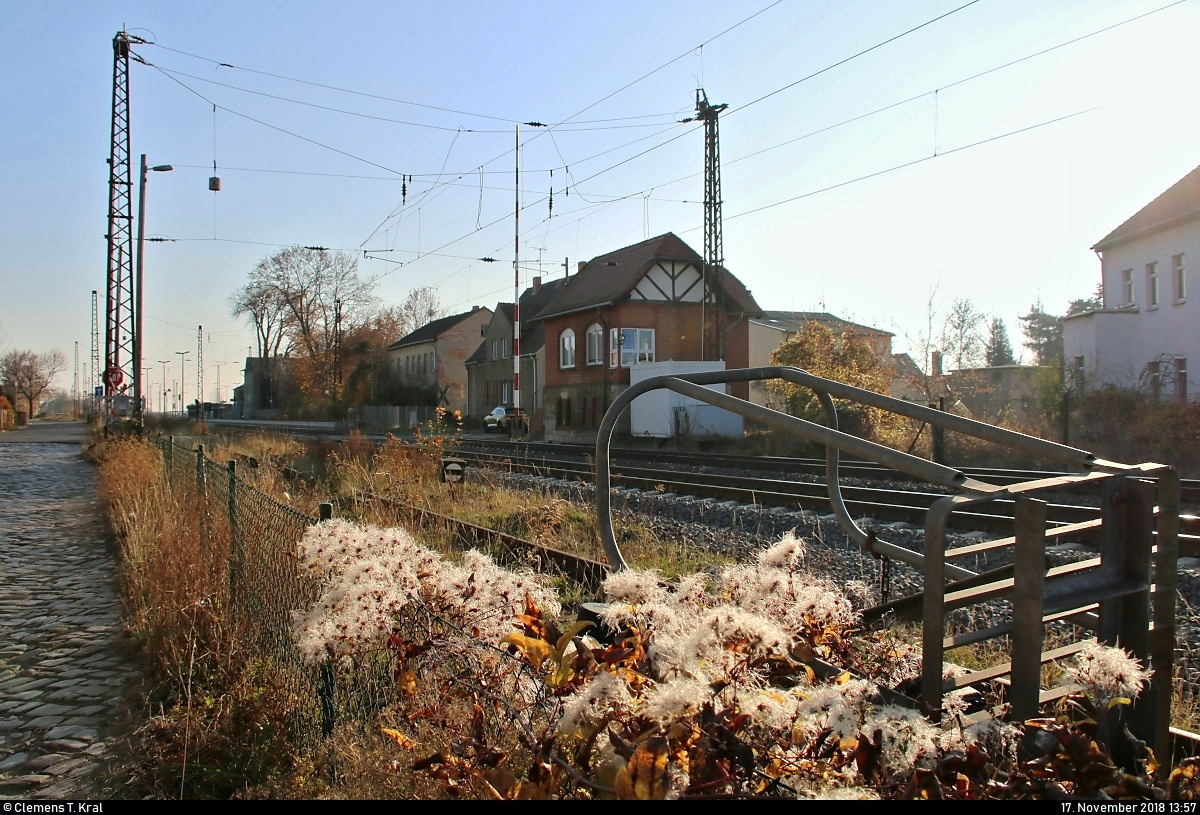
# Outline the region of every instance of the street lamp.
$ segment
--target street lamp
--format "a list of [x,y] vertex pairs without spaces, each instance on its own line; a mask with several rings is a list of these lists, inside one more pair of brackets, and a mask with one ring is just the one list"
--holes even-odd
[[162,395],[161,408],[164,420],[165,420],[167,411],[166,402],[166,395],[168,391],[167,384],[165,367],[169,360],[159,360],[158,362],[163,365],[162,376],[162,384],[163,388]]
[[185,391],[185,359],[189,351],[174,352],[181,357],[181,377],[179,385],[179,394],[181,409],[181,417],[186,419],[186,406],[183,400]]
[[149,373],[153,368],[150,366],[140,368],[146,374],[143,381],[145,386],[143,389],[144,393],[139,399],[138,408],[144,416],[147,406],[152,413],[152,394],[147,401],[146,393],[152,393],[149,377]]
[[163,172],[174,170],[171,165],[157,165],[151,168],[147,166],[146,155],[141,153],[137,246],[135,304],[134,310],[136,322],[132,345],[133,351],[134,398],[134,417],[139,423],[143,421],[141,368],[142,356],[142,306],[145,192],[148,170]]

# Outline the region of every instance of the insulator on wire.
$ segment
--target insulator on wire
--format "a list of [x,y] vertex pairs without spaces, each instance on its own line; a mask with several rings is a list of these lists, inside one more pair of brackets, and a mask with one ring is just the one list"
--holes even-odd
[[552,216],[553,208],[553,190],[551,186],[549,197],[549,215]]
[[402,205],[406,204],[407,190],[407,182],[402,180]]

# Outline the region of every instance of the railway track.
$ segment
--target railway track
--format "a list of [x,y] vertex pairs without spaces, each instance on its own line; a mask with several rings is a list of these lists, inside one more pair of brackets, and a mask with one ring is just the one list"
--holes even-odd
[[[759,506],[801,509],[822,513],[831,511],[823,459],[774,456],[746,456],[661,449],[613,448],[612,479],[613,486]],[[516,440],[482,434],[464,434],[448,452],[474,468],[493,469],[585,483],[594,483],[593,446]],[[872,462],[842,461],[838,469],[842,495],[851,516],[922,526],[928,508],[946,492]],[[1012,501],[997,500],[987,512],[956,512],[954,522],[962,531],[1012,534]],[[273,431],[300,438],[327,438],[341,427],[335,423],[294,423],[283,426],[274,423],[222,420],[213,424],[222,427]],[[1001,486],[1064,475],[1057,471],[965,467],[960,470],[969,477]],[[1099,511],[1068,494],[1048,507],[1048,523],[1057,526],[1082,523],[1099,517]],[[1181,517],[1181,547],[1184,554],[1200,553],[1200,517],[1187,513]],[[1200,512],[1200,480],[1190,479],[1181,482],[1181,511]],[[372,442],[383,443],[388,435],[367,436]]]
[[[829,512],[831,507],[826,484],[809,473],[802,473],[807,480],[740,474],[725,469],[728,458],[707,456],[702,470],[678,470],[640,466],[640,460],[617,457],[612,463],[612,485],[625,488],[737,502],[741,504]],[[901,485],[895,486],[841,484],[841,493],[851,516],[889,522],[906,522],[920,527],[930,506],[948,492]],[[461,448],[453,454],[475,467],[588,483],[594,482],[594,470],[588,460],[548,453],[516,455],[499,452]],[[962,530],[1011,535],[1013,526],[1013,500],[995,500],[989,512],[958,512],[953,519]],[[1048,523],[1055,526],[1080,524],[1100,517],[1097,507],[1070,502],[1070,496],[1064,495],[1062,501],[1047,506]],[[1181,518],[1182,544],[1187,552],[1200,551],[1200,518],[1185,516]],[[1030,474],[1009,483],[1043,477],[1047,474]],[[887,471],[876,467],[871,474],[878,476]],[[870,469],[860,466],[858,478]],[[819,472],[824,475],[824,461]]]

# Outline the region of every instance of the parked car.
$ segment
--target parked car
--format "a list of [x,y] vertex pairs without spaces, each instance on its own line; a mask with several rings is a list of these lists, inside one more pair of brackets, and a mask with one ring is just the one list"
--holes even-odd
[[511,407],[498,406],[484,416],[483,423],[484,432],[491,432],[494,428],[503,431],[507,431],[513,416],[519,416],[522,422],[527,421],[527,413],[523,408],[518,411]]

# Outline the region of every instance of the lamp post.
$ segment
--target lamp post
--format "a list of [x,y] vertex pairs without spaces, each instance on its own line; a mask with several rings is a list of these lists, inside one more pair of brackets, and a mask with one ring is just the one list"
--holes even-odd
[[175,353],[181,356],[181,376],[179,384],[179,394],[181,410],[181,418],[186,418],[186,405],[184,402],[185,384],[185,359],[189,351],[180,351]]
[[145,154],[141,154],[141,165],[140,172],[136,272],[134,315],[136,319],[132,347],[133,352],[134,398],[133,416],[138,423],[142,423],[144,414],[142,403],[143,392],[141,375],[143,326],[142,311],[145,190],[148,170],[159,172],[172,171],[172,165],[158,165],[148,168]]
[[168,391],[167,386],[166,372],[165,367],[169,360],[159,360],[158,362],[163,366],[162,375],[162,400],[160,404],[162,414],[165,420],[167,410],[166,407],[166,395]]

